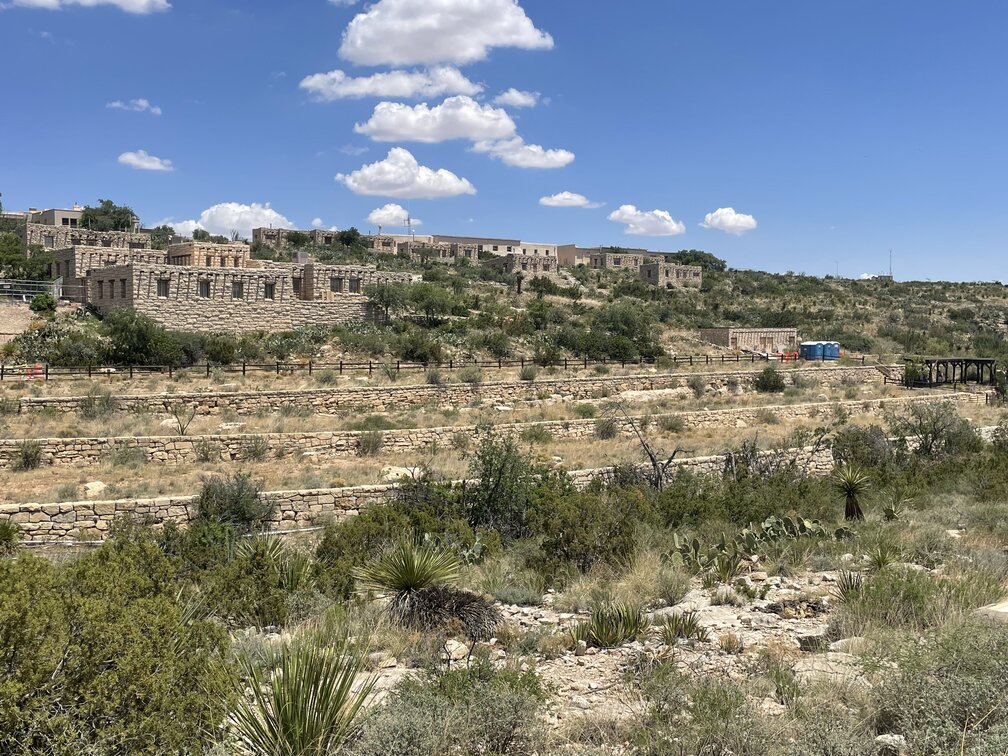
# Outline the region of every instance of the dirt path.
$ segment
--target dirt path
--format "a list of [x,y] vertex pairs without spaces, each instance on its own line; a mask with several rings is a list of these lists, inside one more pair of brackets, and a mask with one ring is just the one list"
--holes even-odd
[[35,318],[26,304],[18,303],[5,303],[0,303],[0,345],[8,342],[27,329]]

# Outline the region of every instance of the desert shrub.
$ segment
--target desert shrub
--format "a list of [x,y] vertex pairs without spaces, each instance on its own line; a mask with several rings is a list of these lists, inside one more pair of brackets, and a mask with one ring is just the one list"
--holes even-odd
[[579,403],[573,408],[576,416],[582,419],[589,419],[594,417],[597,415],[598,409],[596,405],[589,403]]
[[314,374],[315,378],[318,383],[325,386],[332,385],[338,382],[339,377],[336,371],[330,368],[326,368]]
[[855,425],[846,425],[838,430],[833,436],[832,443],[834,459],[840,464],[848,463],[864,469],[885,469],[894,461],[894,449],[884,429],[876,425],[865,426]]
[[596,607],[587,621],[579,623],[571,629],[572,640],[583,640],[589,645],[599,648],[614,648],[628,641],[636,639],[645,633],[648,627],[648,621],[640,607],[616,602],[604,604]]
[[673,606],[683,600],[691,588],[689,575],[680,570],[667,567],[662,567],[657,576],[657,598],[669,606]]
[[528,515],[533,533],[539,538],[541,551],[533,566],[548,575],[555,576],[570,566],[584,573],[599,564],[610,564],[629,557],[637,546],[636,531],[640,516],[638,508],[642,503],[628,491],[624,500],[619,503],[592,492],[570,493],[554,493],[537,496]]
[[4,637],[4,663],[0,669],[0,751],[7,753],[200,753],[212,743],[230,700],[219,671],[229,643],[225,630],[179,600],[173,565],[147,534],[116,537],[94,551],[59,565],[24,553],[15,560],[0,560],[0,637]]
[[605,417],[596,419],[594,431],[595,437],[601,440],[607,440],[615,438],[618,434],[619,429],[616,419],[611,417]]
[[428,385],[441,386],[444,381],[442,374],[437,368],[429,368],[425,374],[425,380]]
[[538,425],[532,425],[524,429],[521,433],[522,440],[528,443],[547,443],[552,440],[553,436],[545,426],[536,424]]
[[375,456],[380,454],[384,444],[384,433],[379,430],[374,430],[370,431],[364,431],[359,434],[357,441],[357,452],[358,456],[366,457]]
[[21,530],[19,525],[8,517],[0,520],[0,557],[9,557],[17,551]]
[[538,374],[537,368],[533,365],[523,365],[519,372],[519,380],[527,382],[534,382]]
[[383,705],[367,721],[361,736],[347,751],[354,756],[387,756],[391,754],[406,756],[423,756],[438,753],[496,754],[500,756],[516,756],[541,750],[544,735],[538,714],[548,695],[533,671],[521,672],[509,667],[497,670],[489,662],[477,661],[467,668],[430,672],[418,679],[406,679],[398,685]]
[[220,458],[220,446],[206,438],[198,440],[194,445],[194,451],[198,462],[207,463]]
[[13,463],[14,470],[25,471],[37,469],[41,465],[43,456],[41,442],[34,440],[22,440],[15,448]]
[[110,392],[98,386],[93,386],[86,396],[80,402],[78,410],[82,417],[89,419],[94,419],[106,416],[114,412],[116,406],[115,401]]
[[457,376],[460,382],[472,385],[478,385],[482,382],[483,378],[481,369],[475,365],[467,365],[458,371]]
[[261,525],[273,516],[274,506],[263,499],[258,484],[246,473],[238,473],[230,477],[215,476],[204,483],[195,503],[197,518],[204,520],[231,525],[241,528],[251,528]]
[[784,391],[785,387],[784,379],[780,372],[772,366],[768,366],[761,371],[753,380],[753,386],[755,390],[761,393],[780,393]]
[[117,466],[131,467],[135,468],[148,462],[148,457],[146,452],[140,447],[131,445],[117,445],[108,453],[107,458],[110,464]]
[[57,306],[57,302],[51,293],[47,292],[43,292],[32,297],[29,305],[29,309],[36,314],[50,316],[55,313]]
[[707,381],[702,376],[694,375],[687,380],[687,384],[696,398],[700,398],[706,393],[707,387]]
[[877,732],[902,734],[907,740],[909,752],[924,754],[968,753],[983,754],[1004,753],[1008,745],[1008,714],[1004,707],[1003,671],[1008,659],[1008,630],[1002,625],[974,622],[961,626],[954,623],[923,642],[904,644],[898,654],[896,671],[885,678],[875,696],[879,708],[873,724]]
[[239,454],[240,458],[246,461],[257,462],[265,460],[269,452],[269,442],[264,436],[255,435],[248,438],[243,441],[239,450]]
[[657,425],[660,430],[667,433],[678,433],[683,431],[685,427],[685,423],[683,419],[680,415],[662,415],[657,418]]
[[18,413],[21,405],[17,399],[10,397],[0,397],[0,417],[5,416],[13,415]]
[[950,402],[935,403],[917,403],[909,405],[903,414],[893,416],[890,420],[892,431],[895,435],[906,438],[913,445],[915,453],[922,457],[931,458],[978,452],[982,447],[981,440],[968,420],[959,415],[954,405]]
[[665,616],[660,627],[660,634],[664,643],[668,645],[673,645],[679,640],[706,642],[709,638],[707,628],[700,623],[698,613],[692,609],[688,611],[676,612]]

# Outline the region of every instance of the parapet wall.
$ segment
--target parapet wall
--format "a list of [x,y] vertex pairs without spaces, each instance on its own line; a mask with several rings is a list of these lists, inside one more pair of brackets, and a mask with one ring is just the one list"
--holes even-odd
[[[78,467],[96,465],[108,460],[109,454],[137,449],[150,463],[177,464],[204,461],[242,461],[253,443],[264,446],[266,455],[276,458],[301,457],[320,462],[357,456],[361,438],[372,433],[356,431],[318,431],[297,433],[225,434],[182,436],[39,438],[43,464]],[[785,424],[801,419],[835,416],[837,412],[861,414],[897,409],[912,403],[972,399],[971,394],[949,393],[830,403],[812,403],[672,413],[682,421],[684,429],[715,428],[739,428],[761,423],[768,417]],[[382,452],[390,454],[453,446],[458,436],[469,438],[477,431],[475,425],[381,430]],[[596,435],[596,419],[527,422],[495,425],[495,430],[503,435],[517,437],[531,429],[543,430],[556,440],[590,439]],[[23,441],[19,439],[0,439],[0,465],[13,466]],[[634,431],[626,418],[617,417],[615,421],[618,434],[629,435]],[[663,415],[654,415],[650,422],[658,422]]]
[[[759,372],[750,370],[729,372],[659,373],[641,375],[544,379],[528,382],[490,382],[481,384],[405,385],[346,388],[267,391],[211,392],[179,392],[171,394],[145,394],[123,395],[116,398],[117,407],[125,411],[164,412],[165,402],[195,405],[199,414],[214,415],[226,411],[241,414],[269,413],[292,407],[309,409],[316,413],[331,413],[343,411],[376,412],[435,404],[440,407],[465,406],[481,403],[503,404],[557,396],[573,401],[605,397],[623,392],[686,388],[690,382],[701,381],[708,389],[721,390],[735,386],[742,390],[752,391],[752,383]],[[821,366],[781,370],[786,382],[809,381],[821,386],[848,384],[877,384],[883,382],[883,373],[875,366],[846,367],[822,365]],[[49,408],[54,411],[73,412],[90,400],[86,397],[26,397],[19,400],[21,413]],[[220,311],[221,302],[208,302],[209,310]],[[903,366],[883,366],[895,375]],[[317,309],[320,302],[303,303]]]

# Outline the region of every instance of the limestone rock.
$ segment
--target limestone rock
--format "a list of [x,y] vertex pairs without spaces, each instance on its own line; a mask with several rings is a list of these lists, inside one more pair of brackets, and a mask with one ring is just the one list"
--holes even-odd
[[92,482],[85,483],[83,487],[85,496],[86,498],[91,499],[95,498],[104,492],[108,485],[100,481],[90,481]]
[[828,629],[826,625],[821,625],[805,632],[797,636],[797,640],[802,651],[809,652],[821,651],[827,645],[827,631]]
[[469,647],[465,644],[449,638],[445,645],[446,654],[449,660],[454,661],[464,660],[469,653]]
[[835,652],[840,652],[850,654],[859,654],[864,652],[868,646],[868,642],[864,637],[858,636],[852,636],[852,637],[840,639],[829,644],[829,650]]

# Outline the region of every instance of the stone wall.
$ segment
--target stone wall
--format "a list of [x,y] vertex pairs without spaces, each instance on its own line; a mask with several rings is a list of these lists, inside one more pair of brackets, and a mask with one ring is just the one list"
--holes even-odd
[[655,260],[643,262],[639,270],[639,278],[646,283],[661,288],[692,288],[699,289],[702,285],[702,270],[701,266],[684,265],[668,262]]
[[[243,414],[275,412],[288,407],[306,408],[319,413],[347,411],[375,412],[434,404],[441,407],[468,406],[479,403],[503,404],[553,397],[574,401],[612,396],[627,391],[679,390],[684,395],[693,396],[688,383],[700,381],[708,390],[722,392],[731,390],[752,391],[752,382],[759,371],[740,370],[728,372],[661,373],[618,376],[541,379],[532,382],[512,381],[487,382],[482,384],[400,385],[351,388],[223,392],[178,392],[171,394],[124,394],[116,397],[117,407],[129,411],[163,412],[165,401],[195,404],[199,414],[212,415],[227,411]],[[797,379],[823,386],[882,383],[883,375],[877,367],[844,367],[827,364],[809,367],[781,370],[786,382],[793,383]],[[88,397],[26,397],[19,400],[19,411],[27,412],[50,408],[55,411],[72,412],[88,401]],[[902,366],[884,366],[894,375],[901,374]]]
[[55,226],[33,223],[26,223],[21,228],[22,240],[28,245],[37,244],[46,249],[59,249],[77,246],[89,246],[131,249],[151,249],[151,238],[148,232],[96,231],[81,227]]
[[[115,519],[122,517],[144,519],[158,526],[170,520],[184,525],[190,521],[195,511],[195,496],[169,497],[43,504],[33,503],[0,505],[0,518],[9,518],[22,528],[22,540],[49,543],[83,540],[102,540]],[[268,525],[275,530],[294,530],[315,525],[326,520],[341,520],[356,514],[367,507],[386,500],[397,484],[328,489],[264,492],[262,497],[276,506],[276,516]],[[810,475],[826,474],[832,467],[832,456],[830,450],[791,450]],[[720,456],[677,459],[670,470],[670,475],[680,469],[689,469],[701,474],[720,474],[724,467],[725,458]],[[575,486],[583,488],[598,476],[606,474],[611,468],[568,472]]]
[[[320,461],[357,457],[361,438],[369,432],[351,431],[316,431],[297,433],[230,434],[175,436],[86,437],[37,439],[41,446],[43,464],[78,467],[101,464],[114,452],[137,449],[148,461],[166,464],[193,463],[208,454],[213,461],[242,461],[252,443],[265,445],[270,458],[300,457]],[[768,415],[785,424],[808,418],[832,419],[840,411],[857,414],[894,410],[912,403],[968,399],[973,395],[958,393],[828,403],[810,403],[675,413],[686,429],[713,428],[741,428],[762,423]],[[474,425],[382,430],[382,453],[391,454],[452,446],[459,435],[470,439],[478,429]],[[516,438],[530,429],[541,429],[557,440],[592,439],[596,434],[596,419],[543,421],[495,425],[495,431]],[[15,462],[22,439],[0,439],[0,465],[11,467]],[[618,434],[631,435],[633,430],[628,420],[619,417],[616,421]],[[653,415],[652,422],[658,422],[663,415]]]

